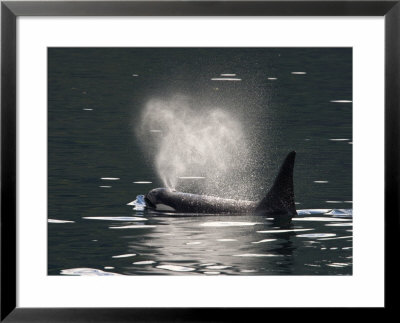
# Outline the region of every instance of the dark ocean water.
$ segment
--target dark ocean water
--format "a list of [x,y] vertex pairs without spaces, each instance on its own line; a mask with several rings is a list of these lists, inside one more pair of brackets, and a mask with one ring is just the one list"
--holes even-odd
[[[48,53],[48,269],[49,275],[70,274],[183,275],[352,275],[352,50],[348,48],[283,48],[237,49],[99,48],[49,48]],[[248,215],[185,216],[175,217],[134,210],[127,204],[138,196],[164,184],[157,174],[154,160],[146,149],[147,140],[136,136],[135,131],[140,125],[140,115],[148,102],[155,99],[167,101],[175,95],[184,96],[195,108],[221,106],[241,122],[255,150],[255,172],[249,175],[256,189],[254,196],[245,196],[256,200],[261,198],[271,184],[285,155],[294,149],[297,153],[294,175],[295,199],[299,214],[289,228],[274,227],[267,218]],[[221,78],[221,74],[235,74],[241,81],[213,81],[212,78]]]

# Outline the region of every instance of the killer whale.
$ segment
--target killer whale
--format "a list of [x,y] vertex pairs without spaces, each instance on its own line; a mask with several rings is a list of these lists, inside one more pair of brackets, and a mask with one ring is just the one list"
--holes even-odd
[[179,192],[166,188],[157,188],[152,190],[144,196],[144,199],[147,209],[163,212],[195,213],[198,214],[222,214],[253,213],[259,215],[267,215],[277,219],[290,219],[297,214],[294,200],[293,171],[296,153],[292,150],[286,157],[281,166],[278,174],[272,186],[266,196],[260,201],[249,201],[229,199],[225,199],[213,196],[201,195]]

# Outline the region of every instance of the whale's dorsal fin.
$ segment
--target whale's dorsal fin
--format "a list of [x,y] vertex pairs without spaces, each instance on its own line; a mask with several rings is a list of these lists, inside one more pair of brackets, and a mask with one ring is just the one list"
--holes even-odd
[[287,156],[284,161],[276,178],[273,185],[270,190],[266,196],[258,205],[256,209],[256,212],[264,213],[265,212],[272,215],[286,215],[290,217],[297,215],[294,200],[293,173],[294,164],[295,160],[296,152],[292,150]]

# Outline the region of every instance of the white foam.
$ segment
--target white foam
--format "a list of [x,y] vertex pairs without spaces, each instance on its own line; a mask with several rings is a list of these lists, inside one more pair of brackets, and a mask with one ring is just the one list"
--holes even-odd
[[220,273],[221,272],[213,271],[207,271],[203,272],[204,274],[209,275],[219,275]]
[[82,110],[89,111],[93,111],[93,109],[89,108],[85,108]]
[[193,241],[195,242],[189,242],[185,244],[187,245],[198,245],[202,243],[198,241]]
[[304,75],[307,73],[305,72],[291,72],[291,74],[298,75]]
[[277,80],[277,78],[273,77],[269,77],[268,80]]
[[220,76],[229,76],[233,77],[237,75],[235,74],[220,74]]
[[120,180],[120,178],[110,177],[102,177],[101,180],[109,180],[113,181]]
[[153,182],[149,181],[136,181],[132,183],[136,184],[150,184]]
[[314,183],[322,183],[320,184],[324,183],[328,183],[328,181],[324,180],[316,180],[318,181],[314,181]]
[[150,132],[155,133],[160,133],[163,131],[161,130],[155,129],[151,129]]
[[98,186],[101,188],[111,188],[113,186]]

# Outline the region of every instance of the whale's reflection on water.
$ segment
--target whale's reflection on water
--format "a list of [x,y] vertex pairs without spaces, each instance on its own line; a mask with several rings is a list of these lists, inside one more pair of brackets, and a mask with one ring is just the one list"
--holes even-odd
[[[99,246],[94,245],[89,257],[80,260],[80,265],[75,268],[63,268],[56,274],[79,275],[106,275],[110,274],[137,275],[352,275],[352,237],[347,230],[352,221],[352,210],[300,210],[298,215],[289,227],[278,227],[264,217],[249,215],[180,216],[176,217],[142,211],[136,213],[131,222],[127,216],[124,223],[120,217],[103,217],[85,217],[77,225],[89,225],[96,232]],[[100,268],[91,268],[90,263],[104,265]],[[65,225],[65,229],[69,230],[73,224]],[[131,257],[118,257],[126,253]],[[138,221],[141,216],[143,221]],[[111,230],[117,228],[121,230]]]

